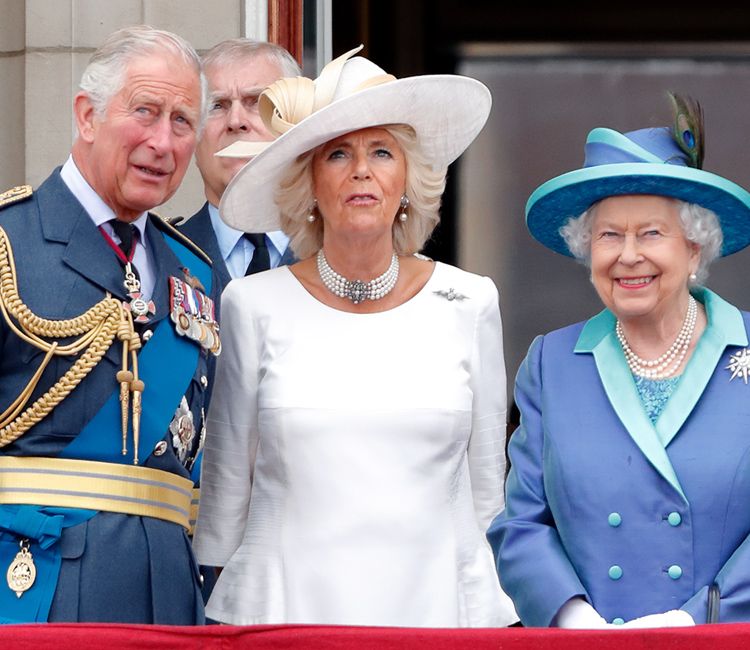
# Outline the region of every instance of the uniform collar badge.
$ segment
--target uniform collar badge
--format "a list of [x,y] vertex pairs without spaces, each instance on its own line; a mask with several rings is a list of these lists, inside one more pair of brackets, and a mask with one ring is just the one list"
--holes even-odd
[[188,267],[182,267],[182,269],[185,281],[190,287],[205,294],[206,290],[198,278],[192,275]]

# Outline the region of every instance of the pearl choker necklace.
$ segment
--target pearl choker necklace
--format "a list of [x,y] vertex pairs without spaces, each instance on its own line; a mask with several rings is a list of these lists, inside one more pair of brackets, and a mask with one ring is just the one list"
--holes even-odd
[[399,261],[397,255],[394,251],[389,268],[380,276],[370,281],[349,280],[334,271],[328,263],[322,249],[317,253],[317,266],[320,277],[327,289],[337,296],[350,299],[355,305],[365,300],[378,300],[387,295],[394,287],[397,281],[399,273]]
[[650,379],[662,379],[672,376],[681,365],[686,355],[695,330],[698,309],[696,300],[690,295],[687,313],[679,334],[673,343],[661,356],[653,360],[645,360],[634,353],[630,347],[624,335],[619,319],[616,325],[616,335],[621,345],[631,372],[636,375]]

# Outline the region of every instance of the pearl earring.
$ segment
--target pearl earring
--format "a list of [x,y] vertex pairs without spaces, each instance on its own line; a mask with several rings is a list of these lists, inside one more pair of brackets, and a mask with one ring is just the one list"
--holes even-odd
[[406,222],[408,218],[408,213],[407,215],[406,210],[410,204],[408,197],[404,194],[401,198],[399,219],[402,223]]
[[697,276],[694,272],[689,274],[689,281],[694,284],[697,280]]
[[316,216],[314,212],[317,206],[317,201],[318,200],[314,199],[308,215],[306,219],[308,223],[312,223],[316,220]]

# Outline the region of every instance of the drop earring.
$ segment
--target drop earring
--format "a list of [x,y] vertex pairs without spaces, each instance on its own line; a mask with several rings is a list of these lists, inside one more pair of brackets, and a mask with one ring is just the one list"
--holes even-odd
[[408,217],[406,210],[410,204],[408,197],[404,194],[401,198],[399,220],[403,223],[407,221]]
[[317,206],[317,201],[315,198],[312,205],[306,218],[306,219],[308,223],[312,223],[316,220],[316,216],[314,212]]

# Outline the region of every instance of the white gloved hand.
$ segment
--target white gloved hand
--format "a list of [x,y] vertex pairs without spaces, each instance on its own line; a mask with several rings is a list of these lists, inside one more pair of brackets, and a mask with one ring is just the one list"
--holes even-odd
[[600,629],[611,627],[585,599],[581,597],[574,597],[567,601],[560,609],[554,618],[551,625],[554,627],[573,629]]
[[631,620],[617,627],[626,629],[643,628],[677,627],[694,626],[695,622],[690,614],[682,610],[671,610],[663,613],[648,615]]

